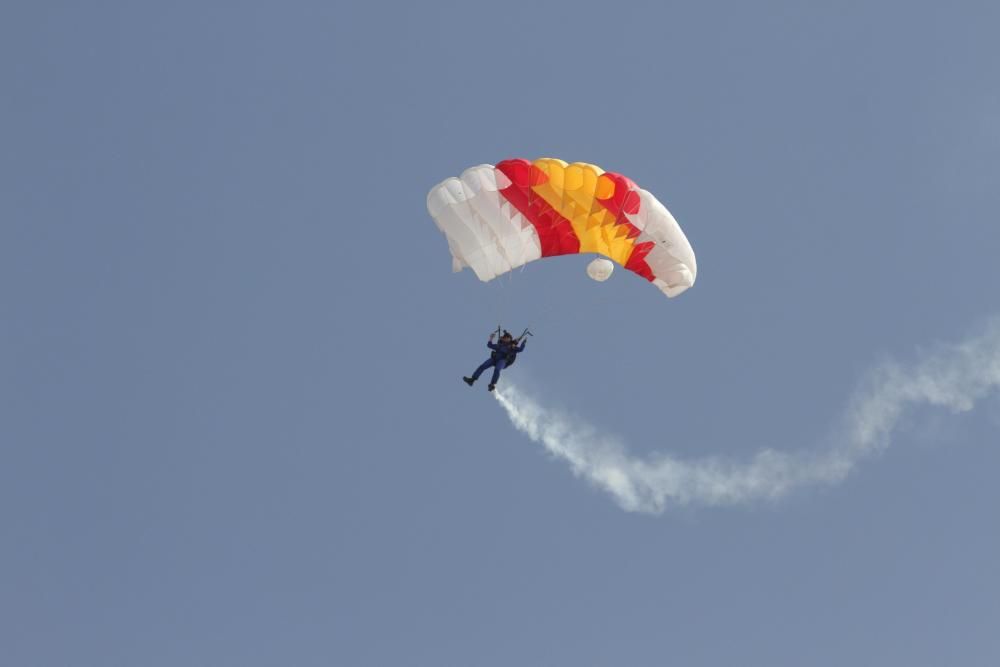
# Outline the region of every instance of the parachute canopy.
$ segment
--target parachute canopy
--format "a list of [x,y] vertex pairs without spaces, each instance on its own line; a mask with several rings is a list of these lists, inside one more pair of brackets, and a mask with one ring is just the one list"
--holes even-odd
[[545,257],[581,253],[598,253],[651,282],[671,298],[693,286],[697,270],[694,251],[674,217],[654,196],[624,176],[587,163],[569,163],[553,158],[541,158],[533,162],[523,159],[506,159],[495,166],[486,164],[468,168],[459,178],[451,177],[430,190],[427,200],[428,211],[447,239],[455,272],[469,266],[480,280],[487,281],[531,261]]

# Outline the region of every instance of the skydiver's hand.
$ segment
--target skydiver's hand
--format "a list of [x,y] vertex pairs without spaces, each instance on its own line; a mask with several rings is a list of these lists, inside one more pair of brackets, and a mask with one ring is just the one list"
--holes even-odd
[[491,334],[489,337],[489,341],[492,342],[495,336],[495,334]]

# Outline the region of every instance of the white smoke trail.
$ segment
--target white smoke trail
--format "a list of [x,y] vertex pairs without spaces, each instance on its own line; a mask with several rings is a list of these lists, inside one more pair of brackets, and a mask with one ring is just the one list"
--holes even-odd
[[510,384],[494,393],[515,427],[556,457],[567,461],[574,473],[610,493],[624,510],[659,514],[669,505],[733,505],[760,499],[776,499],[801,486],[823,483],[830,484],[843,480],[859,461],[888,447],[892,432],[909,409],[924,406],[942,407],[958,413],[971,410],[979,400],[1000,387],[1000,319],[991,321],[982,333],[956,344],[942,345],[924,353],[918,361],[906,368],[889,362],[873,371],[848,403],[842,432],[827,450],[789,453],[767,449],[759,451],[749,462],[739,462],[716,457],[683,461],[663,454],[647,460],[630,456],[622,444],[613,438],[599,435],[590,427],[545,408]]

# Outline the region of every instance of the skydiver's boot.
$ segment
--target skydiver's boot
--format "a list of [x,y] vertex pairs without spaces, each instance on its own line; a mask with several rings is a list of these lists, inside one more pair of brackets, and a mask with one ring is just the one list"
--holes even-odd
[[488,387],[488,391],[493,392],[495,388],[496,385],[494,384],[489,384]]
[[473,385],[475,381],[473,378],[465,376],[464,378],[463,376],[463,380],[467,385],[471,386]]

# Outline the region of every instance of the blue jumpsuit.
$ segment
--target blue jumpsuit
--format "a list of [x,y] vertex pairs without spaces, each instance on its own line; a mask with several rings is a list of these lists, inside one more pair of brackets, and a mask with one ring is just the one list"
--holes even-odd
[[477,380],[482,373],[488,368],[492,366],[494,368],[490,385],[496,385],[502,370],[516,358],[516,354],[522,352],[525,347],[526,341],[522,342],[519,346],[515,346],[513,341],[509,344],[501,342],[496,344],[489,342],[487,344],[490,349],[495,351],[491,354],[491,357],[478,367],[472,376],[473,381]]

